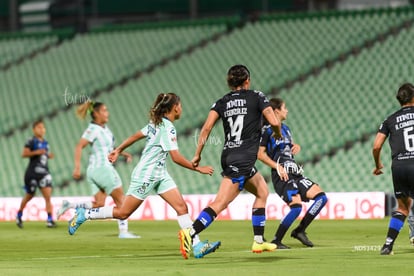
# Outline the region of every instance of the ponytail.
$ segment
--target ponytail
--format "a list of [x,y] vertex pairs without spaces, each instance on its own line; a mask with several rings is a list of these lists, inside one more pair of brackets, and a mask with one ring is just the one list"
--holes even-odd
[[82,104],[77,108],[76,113],[77,117],[83,120],[85,119],[88,113],[91,114],[91,118],[94,119],[94,112],[99,110],[99,109],[103,103],[99,102],[90,101],[86,101],[86,102]]
[[174,106],[178,104],[180,102],[180,98],[174,93],[162,93],[157,96],[157,97],[151,109],[150,108],[149,116],[152,123],[156,126],[160,124],[164,115],[170,112]]

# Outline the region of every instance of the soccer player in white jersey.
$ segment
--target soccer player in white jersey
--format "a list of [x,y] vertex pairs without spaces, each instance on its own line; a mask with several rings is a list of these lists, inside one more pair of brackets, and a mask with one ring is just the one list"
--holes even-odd
[[[95,208],[104,206],[107,195],[111,195],[116,206],[121,206],[124,199],[124,194],[121,180],[119,175],[107,157],[114,147],[114,136],[107,125],[109,118],[109,111],[104,103],[88,101],[80,106],[77,110],[77,116],[83,119],[90,113],[92,120],[80,139],[75,149],[73,178],[77,180],[81,178],[81,159],[82,151],[86,146],[90,145],[91,149],[89,157],[89,162],[86,174],[94,198],[94,202],[75,202],[63,201],[61,208],[57,211],[58,218],[69,209],[82,207],[85,208]],[[138,236],[128,232],[128,221],[125,219],[118,220],[119,234],[119,238],[140,238]],[[131,155],[127,153],[123,153],[129,162],[131,159]]]
[[[77,208],[75,215],[69,222],[69,234],[73,235],[82,223],[87,220],[103,219],[110,218],[126,219],[137,209],[150,194],[153,191],[160,195],[177,213],[177,219],[179,224],[182,229],[190,227],[192,223],[191,217],[188,213],[188,208],[176,184],[169,174],[166,167],[166,159],[169,153],[172,159],[175,163],[188,169],[211,175],[213,172],[213,168],[209,166],[195,166],[180,153],[178,149],[176,130],[172,122],[180,118],[182,111],[180,99],[176,94],[172,93],[158,95],[150,111],[150,122],[144,127],[128,138],[112,152],[108,157],[111,162],[115,162],[122,151],[137,141],[146,138],[146,144],[139,162],[132,173],[130,186],[122,207],[107,206],[100,208]],[[193,241],[194,251],[194,257],[199,258],[214,251],[220,246],[220,242],[214,242],[202,241],[196,236]]]

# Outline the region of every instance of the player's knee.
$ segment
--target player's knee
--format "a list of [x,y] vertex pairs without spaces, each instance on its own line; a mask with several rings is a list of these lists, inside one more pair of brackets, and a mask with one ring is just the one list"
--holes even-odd
[[[130,215],[130,213],[125,211],[123,211],[119,209],[114,209],[114,217],[116,217],[118,219],[122,220],[126,220]],[[115,211],[116,210],[118,211]]]
[[183,215],[188,213],[188,208],[186,204],[184,203],[182,204],[180,204],[174,207],[175,211],[176,209],[177,215]]

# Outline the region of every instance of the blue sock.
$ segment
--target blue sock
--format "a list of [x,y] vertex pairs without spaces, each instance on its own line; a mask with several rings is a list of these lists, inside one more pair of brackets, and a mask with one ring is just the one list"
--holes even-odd
[[292,205],[290,210],[288,214],[285,216],[281,222],[281,223],[284,227],[289,228],[301,212],[302,208],[301,204],[296,204]]
[[22,211],[18,211],[17,216],[19,218],[21,218],[23,213]]
[[314,202],[311,206],[308,212],[312,215],[315,216],[317,216],[323,207],[324,207],[328,200],[325,194],[326,193],[320,193],[314,199],[313,198]]
[[53,219],[51,213],[48,213],[47,216],[47,221],[53,221]]
[[214,220],[215,219],[217,215],[213,209],[209,207],[206,207],[199,215],[197,219],[194,221],[193,225],[194,233],[192,233],[192,237],[193,236],[199,233],[209,226]]
[[275,234],[274,239],[275,242],[281,242],[287,231],[294,221],[299,215],[300,214],[302,209],[302,205],[300,204],[294,204],[290,206],[290,211],[282,220]]
[[323,192],[314,197],[314,201],[310,208],[309,209],[306,213],[298,227],[296,228],[298,232],[300,232],[304,231],[319,213],[326,204],[328,200],[324,192]]
[[390,220],[389,225],[387,236],[385,244],[391,246],[392,249],[392,247],[400,231],[403,226],[406,216],[398,211],[394,211]]
[[263,236],[264,234],[264,229],[266,221],[265,210],[265,208],[255,208],[257,209],[253,209],[252,215],[252,219],[253,231],[255,236]]
[[392,215],[392,216],[389,223],[389,228],[393,229],[399,232],[403,226],[405,218],[405,216],[399,213],[395,212]]

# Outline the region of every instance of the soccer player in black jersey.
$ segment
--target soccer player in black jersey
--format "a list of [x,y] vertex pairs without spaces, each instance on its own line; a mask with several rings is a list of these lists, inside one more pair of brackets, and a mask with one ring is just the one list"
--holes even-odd
[[[275,191],[290,207],[290,211],[282,220],[275,234],[274,240],[271,242],[276,244],[278,249],[287,249],[291,248],[282,243],[282,239],[289,228],[302,211],[302,202],[306,202],[310,200],[315,200],[308,210],[297,228],[292,231],[291,236],[299,240],[305,245],[309,247],[313,247],[313,243],[307,237],[305,230],[319,213],[326,204],[327,198],[320,186],[303,175],[303,169],[297,164],[293,156],[300,152],[300,146],[294,143],[292,137],[291,132],[288,126],[282,123],[282,138],[276,140],[273,136],[273,129],[268,125],[263,126],[262,137],[257,158],[267,165],[272,168],[272,180]],[[288,110],[283,100],[279,98],[274,98],[269,100],[277,118],[282,122],[287,118]]]
[[383,165],[380,158],[381,149],[386,139],[389,137],[389,143],[391,150],[392,165],[391,166],[394,194],[397,200],[398,208],[392,214],[389,224],[386,240],[380,252],[381,255],[388,255],[392,254],[393,245],[402,227],[411,207],[414,194],[414,86],[409,83],[405,83],[398,90],[396,97],[401,106],[400,109],[385,119],[380,126],[374,142],[372,152],[375,163],[374,175],[378,175],[382,174]]
[[19,228],[23,228],[22,215],[27,203],[34,197],[37,188],[39,188],[44,198],[46,206],[47,218],[46,226],[53,229],[56,225],[52,217],[53,207],[51,203],[52,185],[52,178],[49,171],[48,164],[48,159],[51,159],[55,156],[49,150],[49,144],[44,138],[46,131],[46,129],[42,120],[37,120],[32,124],[33,136],[26,143],[23,150],[22,157],[31,159],[26,170],[24,179],[25,183],[24,190],[25,188],[26,193],[21,202],[21,204],[16,217],[16,223]]
[[227,72],[227,82],[231,91],[214,103],[201,130],[195,155],[193,159],[193,166],[198,166],[201,159],[201,153],[212,129],[218,120],[222,119],[225,137],[224,145],[221,158],[222,173],[223,177],[220,187],[215,199],[202,211],[189,229],[184,229],[179,232],[180,246],[182,255],[186,258],[191,251],[191,239],[210,225],[219,213],[225,209],[236,197],[244,189],[256,196],[253,206],[252,215],[252,220],[254,236],[252,251],[256,253],[275,250],[275,244],[265,242],[263,238],[265,222],[265,209],[268,192],[266,182],[260,173],[255,168],[261,133],[262,115],[267,120],[274,130],[276,135],[280,135],[280,123],[275,116],[268,100],[262,92],[250,90],[250,73],[245,65],[234,65]]

